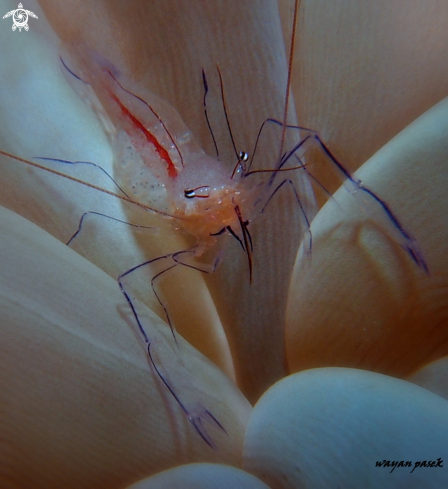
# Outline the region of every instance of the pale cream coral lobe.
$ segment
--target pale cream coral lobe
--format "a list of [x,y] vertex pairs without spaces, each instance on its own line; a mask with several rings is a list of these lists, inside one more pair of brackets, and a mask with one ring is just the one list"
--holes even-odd
[[358,171],[357,177],[384,198],[414,237],[428,265],[429,273],[419,269],[399,245],[388,236],[385,216],[359,215],[359,202],[344,189],[339,190],[334,199],[324,207],[313,223],[314,246],[311,259],[304,257],[298,259],[293,274],[287,313],[287,350],[291,371],[312,367],[336,365],[363,368],[398,376],[406,376],[421,366],[445,355],[447,347],[446,313],[448,274],[445,246],[448,232],[445,211],[447,206],[448,102],[446,98],[419,118],[383,148]]
[[[448,402],[435,394],[407,382],[371,372],[351,369],[326,368],[309,370],[287,377],[268,390],[256,405],[249,421],[244,444],[243,468],[257,476],[272,488],[283,489],[343,487],[348,489],[364,487],[393,489],[400,487],[438,489],[447,486],[446,443],[448,432]],[[385,467],[376,465],[385,461],[410,462],[412,467]],[[436,461],[432,467],[418,467],[412,472],[415,461]],[[437,460],[441,461],[437,468]]]
[[215,464],[191,464],[179,467],[163,472],[129,487],[128,489],[225,489],[231,487],[237,487],[240,489],[270,489],[263,482],[244,471],[231,467]]

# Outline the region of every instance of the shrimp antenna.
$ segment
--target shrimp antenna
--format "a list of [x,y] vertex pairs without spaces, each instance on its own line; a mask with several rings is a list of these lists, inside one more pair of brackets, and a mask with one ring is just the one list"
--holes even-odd
[[213,132],[211,126],[210,121],[208,116],[207,105],[206,100],[209,89],[207,80],[204,69],[202,69],[202,76],[204,89],[203,102],[204,113],[208,129],[212,139],[214,145],[217,158],[219,161],[219,152],[216,140]]
[[223,108],[227,126],[231,140],[234,151],[237,158],[238,159],[239,159],[239,155],[237,150],[230,123],[227,111],[227,107],[225,99],[224,86],[221,72],[218,65],[216,66],[218,73],[220,82],[220,86]]
[[299,0],[295,0],[292,31],[289,55],[287,81],[285,97],[285,102],[282,125],[282,134],[278,161],[281,162],[286,135],[288,114],[289,103],[290,95],[290,89],[292,74],[292,70],[294,50],[296,33],[296,28],[298,13],[299,6],[300,2]]
[[135,205],[140,207],[146,210],[149,210],[168,217],[175,217],[168,213],[153,208],[144,204],[135,201],[128,197],[122,196],[115,193],[79,179],[49,168],[39,164],[23,158],[11,154],[0,149],[0,154],[7,157],[12,159],[18,161],[25,163],[30,166],[43,170],[49,173],[54,174],[77,183],[101,192],[108,195],[112,196],[121,200]]

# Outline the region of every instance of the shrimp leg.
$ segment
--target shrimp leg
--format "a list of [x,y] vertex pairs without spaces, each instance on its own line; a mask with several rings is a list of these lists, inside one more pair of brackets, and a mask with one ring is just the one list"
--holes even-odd
[[306,254],[311,254],[312,246],[312,241],[311,220],[308,216],[299,194],[295,185],[291,179],[285,179],[280,183],[270,195],[268,199],[265,203],[261,211],[262,214],[271,200],[284,186],[288,185],[291,187],[296,201],[299,206],[301,212],[300,213],[302,220],[302,227],[305,231],[308,236],[306,247]]
[[70,246],[73,241],[77,238],[82,231],[83,224],[88,216],[97,216],[107,218],[119,223],[124,224],[131,227],[141,229],[155,229],[151,226],[147,226],[134,224],[105,214],[94,211],[86,211],[82,216],[79,222],[78,228],[77,230],[66,243],[67,246]]
[[[203,422],[207,422],[212,425],[227,433],[225,429],[210,411],[201,405],[194,401],[194,405],[184,399],[179,393],[178,389],[173,386],[173,382],[169,380],[167,374],[163,373],[160,362],[156,360],[151,348],[154,341],[147,332],[137,310],[137,301],[132,296],[126,285],[125,279],[138,270],[148,267],[162,260],[172,260],[173,264],[169,264],[151,278],[151,285],[155,294],[165,313],[176,345],[176,349],[172,351],[172,355],[177,357],[180,369],[184,366],[179,355],[179,346],[174,327],[171,322],[167,308],[156,290],[155,282],[166,273],[179,265],[191,267],[193,266],[180,261],[179,256],[194,251],[189,249],[162,256],[142,263],[121,274],[118,278],[118,284],[131,309],[138,327],[141,339],[148,357],[149,363],[155,371],[158,376],[182,410],[191,424],[204,441],[212,448],[216,448],[216,446],[206,429]],[[193,386],[190,384],[184,387],[186,394],[187,390],[191,393]],[[208,269],[202,269],[198,267],[193,268],[208,274]],[[179,375],[180,371],[175,374]]]
[[[303,156],[311,147],[316,147],[325,158],[331,168],[338,176],[347,190],[355,197],[362,196],[360,204],[371,214],[370,209],[378,208],[383,216],[387,218],[389,236],[398,243],[410,257],[414,263],[426,273],[429,273],[426,262],[413,237],[405,228],[388,204],[382,198],[356,178],[341,164],[322,140],[317,132],[308,128],[287,124],[286,129],[300,132],[300,141],[283,154],[276,168],[269,170],[250,170],[246,173],[246,177],[258,172],[268,172],[272,173],[269,183],[272,186],[279,172],[290,171],[305,168],[312,178],[314,177],[302,162]],[[260,128],[259,138],[267,122],[282,127],[282,122],[274,119],[267,119]],[[301,164],[288,168],[288,165],[293,157]],[[265,205],[284,183],[282,182],[270,195]],[[302,213],[304,211],[301,205]],[[254,156],[256,145],[253,154]]]
[[[217,448],[204,424],[206,422],[213,426],[217,427],[225,433],[227,433],[222,425],[211,412],[194,399],[185,399],[179,392],[186,392],[185,387],[175,386],[168,373],[164,372],[161,360],[157,360],[157,355],[152,348],[153,344],[157,342],[159,351],[163,342],[148,333],[138,312],[137,300],[133,296],[126,284],[126,278],[136,271],[166,260],[171,261],[151,278],[151,287],[157,299],[164,311],[176,346],[171,355],[175,357],[178,365],[176,376],[184,374],[183,383],[185,383],[188,373],[182,372],[185,368],[179,354],[180,348],[175,329],[170,318],[168,308],[157,291],[156,281],[169,271],[179,266],[185,266],[193,268],[204,273],[209,273],[213,271],[205,267],[194,266],[187,261],[182,261],[183,255],[194,254],[194,249],[188,249],[165,255],[143,262],[121,274],[117,280],[121,291],[125,297],[131,309],[137,325],[140,338],[144,347],[150,367],[153,368],[162,383],[172,396],[196,431],[211,448]],[[77,230],[67,243],[69,247],[82,231],[86,219],[91,216],[109,219],[134,228],[152,229],[152,227],[134,224],[94,211],[83,213]],[[195,390],[189,381],[187,387],[190,393]],[[166,355],[169,350],[167,348],[164,354]]]
[[78,165],[83,165],[92,167],[103,173],[114,185],[123,195],[130,199],[130,196],[125,192],[108,172],[104,168],[97,164],[92,162],[86,161],[72,161],[58,158],[40,157],[34,157],[33,159],[44,161],[49,161],[51,162],[75,166]]
[[[214,443],[207,431],[204,421],[227,433],[221,424],[211,412],[200,404],[197,400],[191,397],[195,390],[189,377],[179,353],[180,347],[175,329],[170,317],[168,308],[157,290],[156,283],[167,272],[179,266],[186,266],[205,273],[211,273],[216,266],[216,262],[211,268],[205,265],[201,267],[195,263],[190,263],[188,258],[191,254],[194,260],[194,248],[179,251],[146,261],[120,274],[117,280],[121,291],[125,297],[132,311],[138,329],[139,337],[146,353],[149,365],[153,368],[162,383],[167,389],[202,439],[212,448],[216,448]],[[148,333],[138,311],[139,303],[133,295],[126,281],[133,273],[146,268],[150,269],[157,264],[162,264],[161,270],[153,274],[150,281],[152,289],[157,300],[163,309],[175,343],[175,348],[164,347],[162,355],[169,355],[170,362],[174,359],[177,365],[175,372],[177,378],[182,377],[182,382],[171,381],[169,374],[163,369],[163,361],[157,358],[157,353],[153,351],[153,345],[157,343],[159,355],[163,344],[162,339]],[[71,245],[79,236],[88,217],[96,217],[110,219],[121,224],[135,228],[154,229],[151,227],[134,224],[94,211],[83,213],[77,230],[69,240],[67,245]]]

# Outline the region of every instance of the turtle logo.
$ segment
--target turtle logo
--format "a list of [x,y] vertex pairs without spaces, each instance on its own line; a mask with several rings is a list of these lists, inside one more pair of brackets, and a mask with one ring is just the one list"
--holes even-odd
[[37,19],[38,17],[32,12],[28,10],[23,9],[23,6],[20,2],[18,5],[18,9],[9,12],[3,16],[3,19],[12,16],[13,20],[12,30],[14,31],[18,28],[20,33],[23,27],[27,32],[29,30],[28,21],[29,16]]

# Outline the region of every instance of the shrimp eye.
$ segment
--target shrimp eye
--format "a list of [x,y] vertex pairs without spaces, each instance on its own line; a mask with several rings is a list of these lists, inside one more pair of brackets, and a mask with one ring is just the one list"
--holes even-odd
[[202,186],[194,189],[188,189],[184,190],[184,196],[189,199],[194,198],[208,198],[210,190],[208,186]]
[[248,161],[249,157],[249,154],[247,152],[241,151],[238,156],[240,162],[244,162]]

